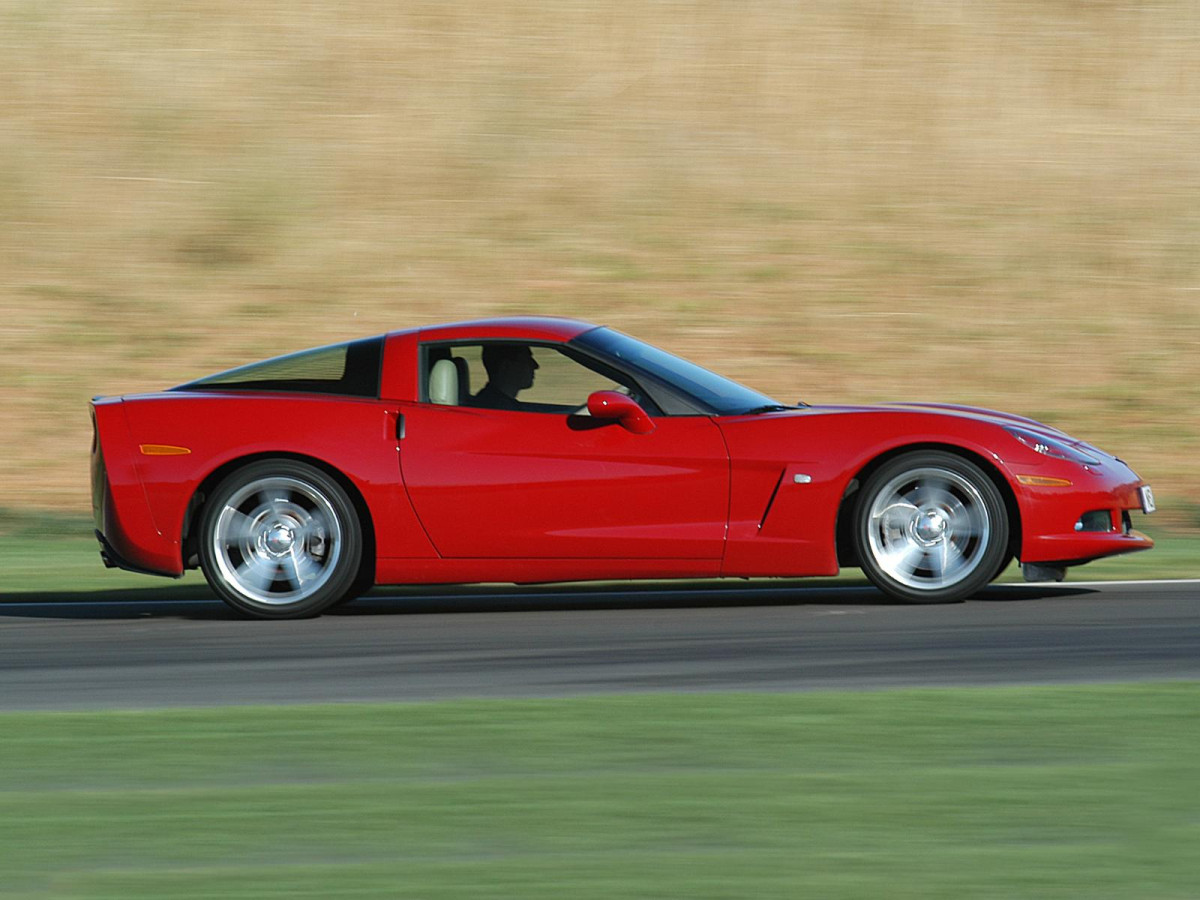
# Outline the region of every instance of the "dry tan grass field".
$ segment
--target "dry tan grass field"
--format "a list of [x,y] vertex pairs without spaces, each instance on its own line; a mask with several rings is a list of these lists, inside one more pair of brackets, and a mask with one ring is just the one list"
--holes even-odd
[[320,343],[436,321],[518,312],[564,314],[615,325],[787,400],[938,399],[994,406],[1043,418],[1130,460],[1163,496],[1163,524],[1200,525],[1200,3],[1057,0],[822,2],[581,2],[577,0],[195,3],[0,0],[0,506],[66,511],[87,509],[88,397],[165,386],[233,365]]

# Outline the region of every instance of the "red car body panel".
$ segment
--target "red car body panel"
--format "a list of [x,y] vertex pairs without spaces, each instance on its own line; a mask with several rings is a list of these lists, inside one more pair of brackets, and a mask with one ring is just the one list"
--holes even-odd
[[642,436],[610,423],[583,416],[560,416],[415,403],[405,409],[406,433],[400,455],[403,477],[415,508],[438,554],[452,558],[506,558],[515,555],[530,558],[719,559],[723,553],[729,492],[729,462],[720,431],[709,417],[662,418],[653,434]]
[[[127,437],[118,453],[109,443],[110,432],[98,421],[105,446],[105,459],[116,508],[120,510],[119,527],[110,530],[108,516],[103,532],[121,555],[152,570],[175,575],[183,573],[182,542],[189,503],[208,478],[231,462],[271,456],[289,456],[317,461],[341,474],[360,494],[369,512],[378,556],[437,556],[414,513],[400,479],[397,452],[395,403],[340,397],[285,395],[164,394],[134,396],[122,402],[97,401],[98,420],[101,410],[114,409],[125,422]],[[147,456],[138,450],[143,444],[186,448],[186,454]]]
[[[1021,542],[1017,557],[1026,563],[1083,560],[1153,546],[1145,534],[1121,532],[1121,522],[1115,518],[1112,533],[1075,531],[1075,524],[1084,512],[1101,509],[1121,511],[1141,509],[1137,489],[1145,483],[1123,463],[1110,457],[1096,467],[1085,467],[1039,455],[1011,438],[1005,444],[1003,457],[992,448],[998,443],[995,422],[1009,420],[1032,424],[1031,420],[986,411],[925,405],[918,407],[812,407],[796,411],[719,420],[733,459],[729,540],[722,572],[727,575],[793,575],[798,553],[807,574],[835,574],[838,570],[833,536],[840,502],[856,476],[874,460],[914,447],[951,449],[967,452],[979,463],[999,474],[1012,492],[1020,512]],[[1017,476],[1029,474],[1071,481],[1071,485],[1032,488],[1020,483]],[[797,473],[810,477],[803,484],[795,481]]]
[[[594,327],[565,319],[497,319],[396,332],[385,336],[378,399],[296,393],[175,391],[94,401],[93,495],[98,532],[114,556],[130,567],[176,576],[189,564],[187,546],[196,508],[223,473],[246,459],[281,456],[311,460],[336,475],[358,495],[373,539],[377,583],[576,580],[601,578],[830,575],[838,572],[838,513],[864,471],[905,448],[944,448],[968,456],[996,477],[1017,508],[1018,556],[1024,563],[1075,562],[1152,546],[1150,539],[1123,526],[1122,512],[1141,508],[1137,489],[1145,483],[1118,459],[1105,455],[1095,467],[1057,459],[1032,451],[1004,429],[1016,425],[1061,434],[1022,417],[952,406],[817,407],[739,416],[689,415],[655,417],[655,431],[636,435],[612,420],[434,405],[420,400],[421,343],[484,339],[563,344]],[[1096,509],[1111,512],[1111,531],[1077,531],[1081,515]],[[1063,483],[1030,485],[1030,475]]]

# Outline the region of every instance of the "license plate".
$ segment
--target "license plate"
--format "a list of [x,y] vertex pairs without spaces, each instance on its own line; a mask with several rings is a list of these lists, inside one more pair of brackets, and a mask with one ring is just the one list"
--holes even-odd
[[1138,488],[1138,494],[1143,512],[1147,514],[1155,512],[1156,508],[1152,490],[1150,486],[1143,486]]

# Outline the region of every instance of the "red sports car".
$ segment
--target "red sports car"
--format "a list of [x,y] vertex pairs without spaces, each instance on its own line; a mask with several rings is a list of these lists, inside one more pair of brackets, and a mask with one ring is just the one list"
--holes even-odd
[[960,601],[980,591],[1016,556],[1032,580],[1061,580],[1066,567],[1153,545],[1131,526],[1130,511],[1153,512],[1152,491],[1124,462],[1031,419],[948,405],[820,406],[782,403],[609,328],[557,318],[506,318],[406,330],[269,359],[152,394],[94,399],[91,474],[96,531],[106,565],[171,576],[199,566],[217,595],[240,612],[267,618],[309,617],[376,584],[748,576],[826,576],[856,565],[891,598],[920,603]]

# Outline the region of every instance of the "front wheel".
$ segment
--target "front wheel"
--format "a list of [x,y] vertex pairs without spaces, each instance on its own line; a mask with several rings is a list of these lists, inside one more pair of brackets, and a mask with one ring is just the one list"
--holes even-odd
[[363,545],[362,530],[353,505],[343,488],[325,472],[300,461],[281,459],[253,463],[229,475],[211,495],[200,524],[199,561],[208,583],[221,599],[240,612],[260,618],[283,619],[318,615],[351,591],[359,571]]
[[855,518],[855,543],[860,565],[869,579],[885,594],[909,603],[944,603],[961,601],[978,592],[997,575],[1008,551],[1009,527],[1004,502],[995,484],[977,465],[956,455],[940,451],[916,451],[899,457],[883,466],[868,479],[860,495]]

